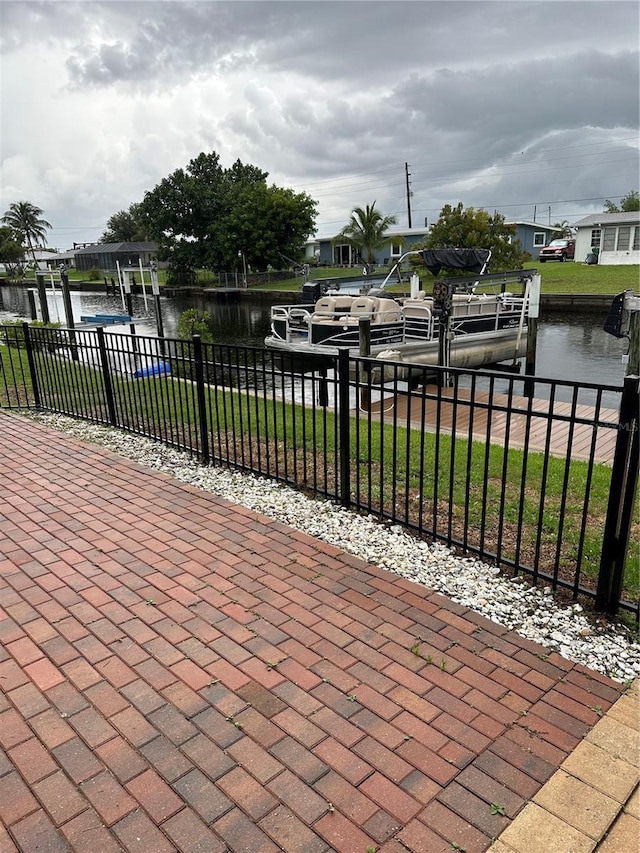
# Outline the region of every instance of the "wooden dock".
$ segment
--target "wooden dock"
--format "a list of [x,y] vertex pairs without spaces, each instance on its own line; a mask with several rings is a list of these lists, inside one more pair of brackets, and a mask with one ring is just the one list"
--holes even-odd
[[372,403],[371,411],[379,416],[382,409],[385,421],[420,428],[424,422],[426,431],[435,432],[437,428],[450,435],[454,429],[457,437],[486,442],[488,436],[491,443],[504,447],[544,452],[548,449],[552,455],[587,460],[592,456],[596,462],[612,464],[617,437],[619,416],[617,410],[601,407],[597,423],[595,407],[581,404],[576,406],[574,415],[570,403],[533,398],[509,396],[476,390],[472,400],[471,390],[446,388],[438,390],[436,386],[429,386],[423,399],[423,391],[386,393],[383,399]]

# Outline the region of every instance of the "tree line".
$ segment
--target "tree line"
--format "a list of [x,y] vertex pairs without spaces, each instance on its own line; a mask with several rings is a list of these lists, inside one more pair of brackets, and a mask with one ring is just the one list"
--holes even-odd
[[[110,216],[99,243],[152,241],[156,243],[158,260],[166,262],[169,283],[193,284],[198,269],[221,271],[243,268],[258,271],[287,267],[303,261],[303,245],[316,230],[317,202],[308,195],[267,183],[268,172],[238,160],[228,169],[223,168],[217,153],[202,153],[161,181],[138,202]],[[445,205],[420,248],[459,247],[491,249],[493,271],[521,268],[527,258],[515,238],[515,230],[500,213],[466,207],[461,202],[454,206]],[[0,219],[0,261],[10,268],[24,263],[25,255],[36,261],[35,249],[46,245],[47,231],[53,226],[42,217],[44,211],[28,201],[14,202]],[[390,226],[397,224],[396,216],[384,216],[374,203],[353,208],[349,221],[333,241],[351,244],[358,260],[369,270],[374,263],[375,252],[386,243]],[[631,191],[621,199],[619,206],[607,199],[604,212],[627,212],[640,210],[639,191]],[[571,236],[572,230],[568,222],[554,225],[560,235]]]
[[110,217],[100,242],[147,240],[157,243],[159,260],[168,262],[171,280],[181,284],[193,283],[197,269],[232,270],[239,264],[260,271],[288,266],[290,258],[299,258],[302,245],[315,230],[317,203],[308,195],[267,183],[268,173],[238,160],[228,169],[222,168],[217,153],[202,153],[183,168],[178,169],[146,193],[142,201]]

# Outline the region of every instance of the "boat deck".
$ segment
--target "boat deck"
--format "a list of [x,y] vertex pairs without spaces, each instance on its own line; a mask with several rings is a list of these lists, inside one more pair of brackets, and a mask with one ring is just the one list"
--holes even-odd
[[[533,398],[509,396],[476,390],[472,397],[470,390],[451,388],[439,388],[427,385],[424,409],[424,422],[428,431],[440,430],[458,436],[515,448],[544,451],[548,448],[550,454],[588,460],[593,452],[594,461],[612,464],[617,436],[619,415],[615,409],[601,407],[596,421],[596,407],[582,404],[576,406],[572,414],[572,403]],[[378,414],[384,410],[385,420],[408,424],[415,427],[423,424],[423,389],[410,392],[397,390],[371,405],[371,411]]]

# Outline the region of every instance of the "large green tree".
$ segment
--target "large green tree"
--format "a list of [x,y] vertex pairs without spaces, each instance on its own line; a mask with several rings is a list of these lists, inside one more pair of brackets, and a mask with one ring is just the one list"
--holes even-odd
[[108,243],[131,242],[146,241],[148,238],[143,224],[140,220],[140,204],[132,204],[128,210],[122,210],[112,216],[107,220],[106,229],[100,239],[99,243]]
[[334,241],[345,241],[357,251],[370,268],[375,262],[375,251],[383,247],[388,238],[387,232],[390,226],[396,224],[397,220],[395,216],[384,216],[376,207],[375,200],[372,205],[367,205],[363,208],[357,207],[352,210],[350,221],[337,235]]
[[24,247],[16,238],[13,229],[8,226],[0,226],[0,263],[4,265],[8,274],[13,277],[18,271],[24,256]]
[[498,213],[490,214],[484,209],[465,208],[461,202],[457,206],[445,205],[442,209],[439,218],[430,230],[425,242],[426,248],[483,248],[492,250],[490,265],[491,272],[522,268],[526,257],[515,237],[515,226],[506,224],[504,217]]
[[221,167],[217,153],[202,153],[183,169],[178,169],[146,194],[140,206],[140,221],[149,237],[158,243],[160,260],[169,260],[174,279],[186,283],[192,281],[197,269],[229,270],[238,266],[238,258],[244,256],[244,263],[257,269],[279,264],[283,255],[299,257],[305,241],[314,230],[317,205],[308,195],[266,184],[267,173],[256,167],[236,161],[228,170]]
[[46,246],[47,230],[52,228],[51,224],[41,217],[43,210],[27,201],[13,202],[0,220],[12,229],[17,240],[27,247],[32,256],[34,261],[36,260],[35,251],[36,246]]
[[615,204],[610,200],[606,200],[604,206],[605,212],[611,213],[620,212],[633,212],[640,211],[640,196],[639,192],[634,190],[630,192],[622,198],[619,206]]
[[231,189],[229,196],[229,208],[224,220],[224,233],[220,234],[220,248],[227,262],[242,254],[247,265],[255,269],[266,269],[269,265],[276,268],[282,268],[288,258],[299,259],[304,242],[313,230],[316,204],[308,195],[259,181],[248,185],[239,185]]

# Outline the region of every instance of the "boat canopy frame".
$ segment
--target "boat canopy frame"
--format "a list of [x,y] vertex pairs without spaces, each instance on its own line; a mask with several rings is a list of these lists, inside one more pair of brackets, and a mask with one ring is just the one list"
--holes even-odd
[[427,268],[434,276],[438,275],[443,268],[452,269],[468,270],[484,277],[492,254],[490,249],[445,248],[441,249],[427,249],[411,250],[401,255],[391,269],[379,287],[384,288],[395,272],[399,271],[406,258],[417,255],[421,256]]

